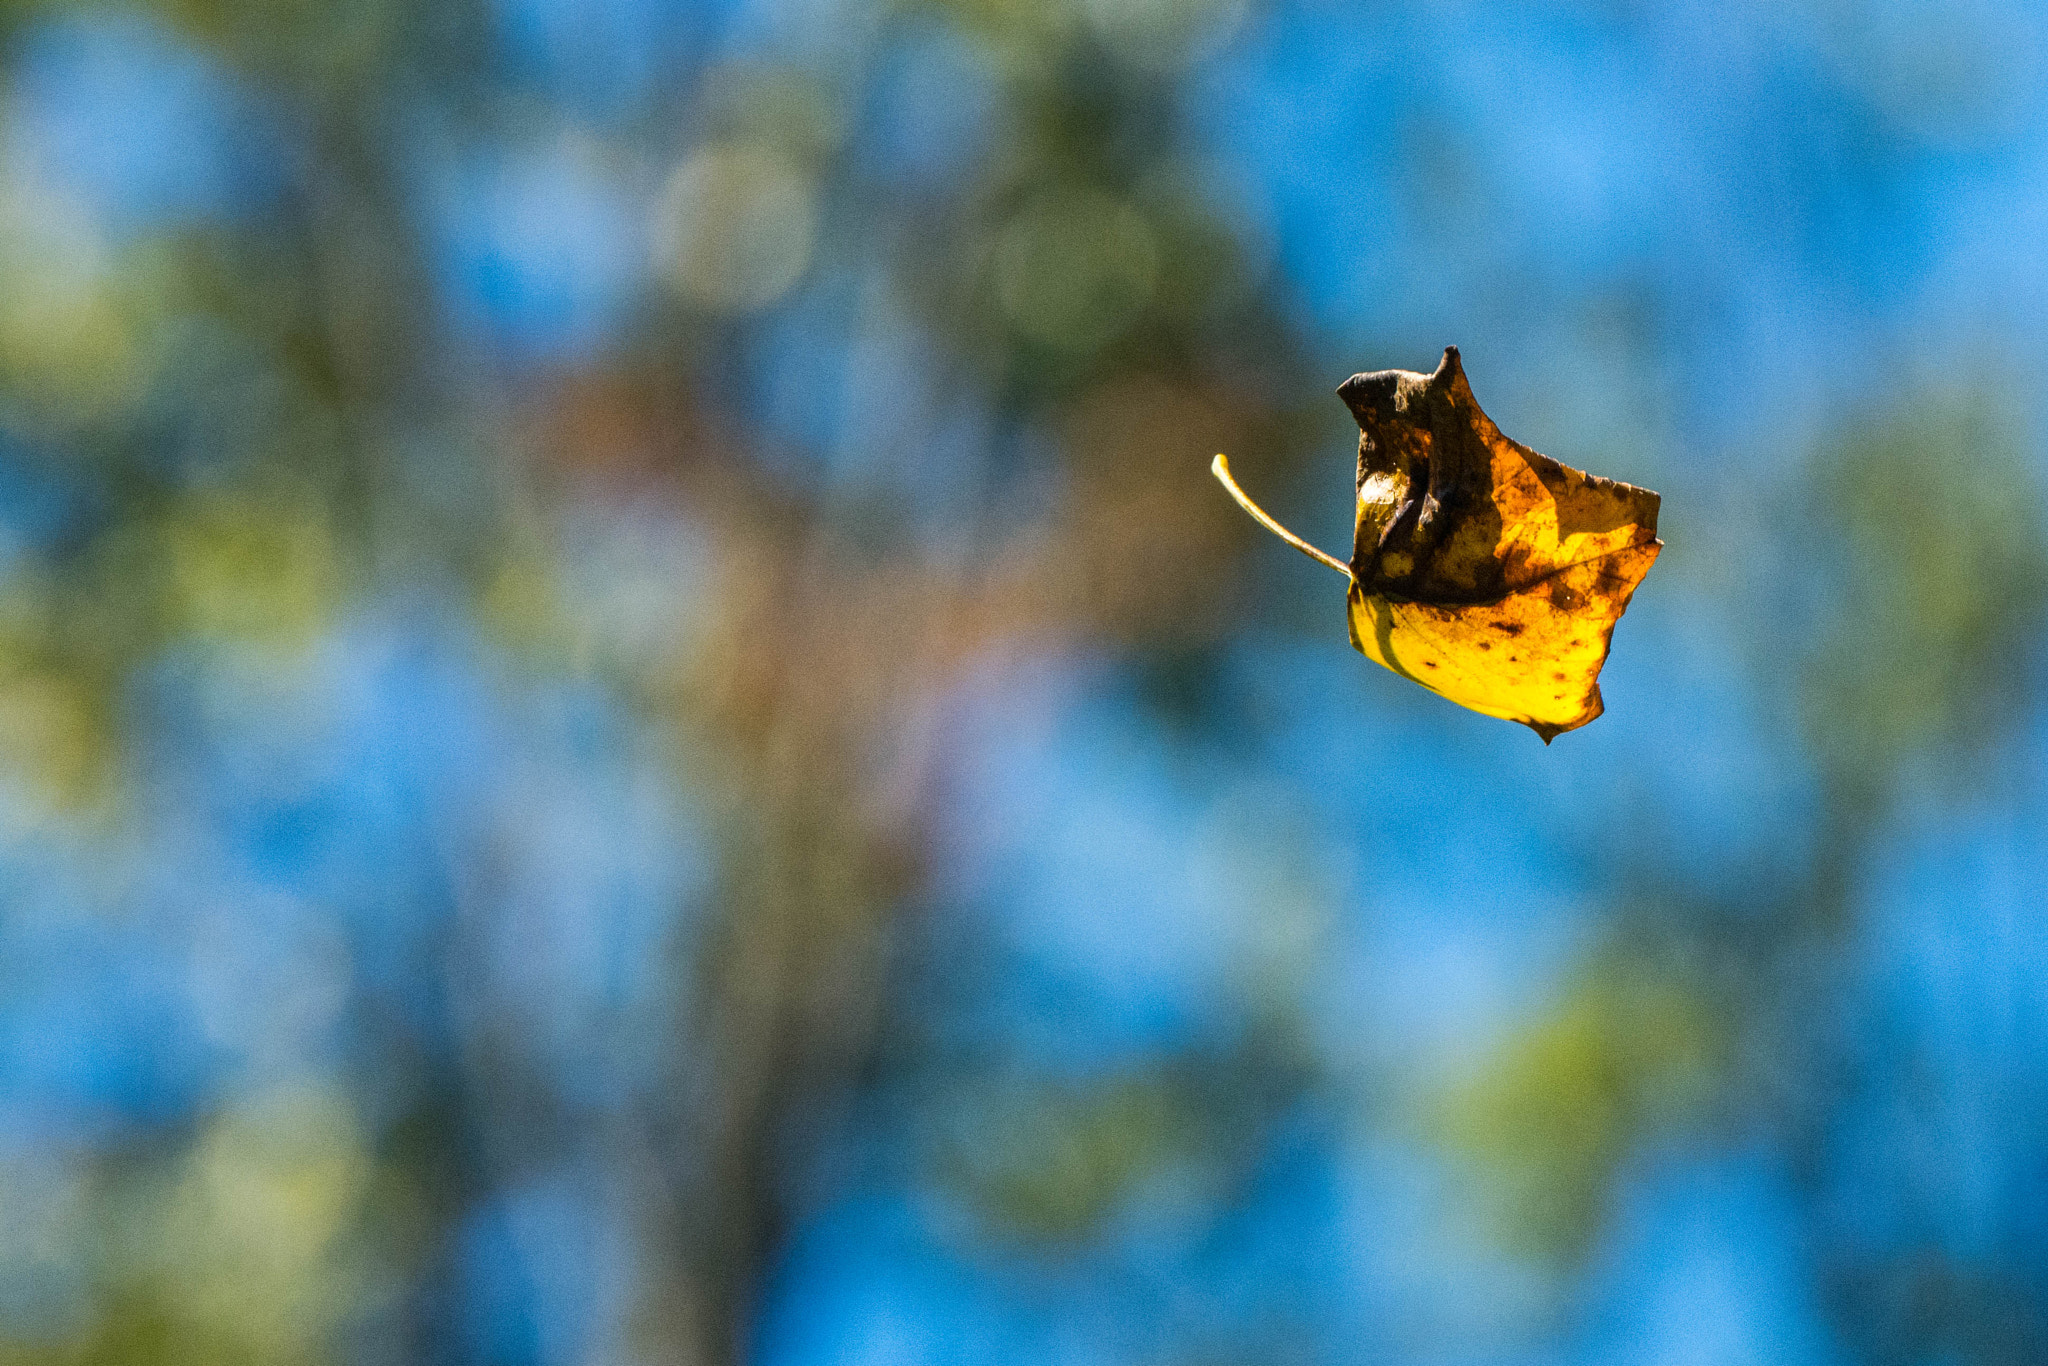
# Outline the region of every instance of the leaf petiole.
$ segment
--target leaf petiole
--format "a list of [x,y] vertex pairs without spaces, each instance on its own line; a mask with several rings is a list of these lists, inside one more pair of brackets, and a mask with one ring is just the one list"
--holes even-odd
[[1226,456],[1219,452],[1212,463],[1211,471],[1236,501],[1259,523],[1299,551],[1344,575],[1348,580],[1352,578],[1351,569],[1341,561],[1310,544],[1285,528],[1255,503],[1234,480],[1229,470]]

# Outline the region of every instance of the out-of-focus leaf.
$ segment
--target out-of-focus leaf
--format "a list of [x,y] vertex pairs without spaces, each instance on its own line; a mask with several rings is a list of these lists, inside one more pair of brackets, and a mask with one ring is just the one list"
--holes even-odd
[[973,1132],[949,1147],[944,1163],[950,1182],[992,1226],[1034,1240],[1069,1240],[1088,1236],[1149,1178],[1192,1159],[1201,1143],[1200,1120],[1186,1096],[1160,1078],[1143,1075],[1108,1079],[1098,1085],[1023,1089],[974,1115]]
[[1476,404],[1453,346],[1432,375],[1388,370],[1355,375],[1338,390],[1361,426],[1355,550],[1348,566],[1292,536],[1257,509],[1232,483],[1221,455],[1215,473],[1256,517],[1292,543],[1348,576],[1351,643],[1370,659],[1472,710],[1521,722],[1549,741],[1598,717],[1604,709],[1597,683],[1615,624],[1662,547],[1656,534],[1659,494],[1571,469],[1504,436]]
[[206,637],[298,645],[310,640],[327,618],[338,592],[334,551],[328,529],[312,508],[297,500],[204,497],[177,507],[162,529],[173,622],[180,632]]
[[222,1366],[318,1366],[337,1359],[337,1339],[374,1292],[372,1245],[361,1223],[378,1174],[355,1111],[344,1094],[310,1085],[265,1093],[213,1118],[183,1151],[162,1161],[109,1161],[81,1171],[62,1193],[66,1226],[46,1232],[44,1252],[78,1259],[98,1281],[86,1312],[63,1315],[26,1339],[14,1335],[19,1323],[0,1317],[0,1362],[7,1366],[114,1366],[131,1362],[218,1363]]
[[66,604],[46,574],[18,570],[0,578],[0,757],[10,795],[39,817],[61,811],[76,816],[108,794],[116,759],[110,716],[113,705],[107,674],[62,645]]
[[2020,713],[2032,640],[2048,604],[2048,543],[2044,543],[2038,488],[2024,462],[2022,442],[1994,403],[1974,394],[1949,398],[1921,395],[1890,416],[1858,425],[1822,457],[1790,535],[1831,549],[1809,580],[1809,648],[1801,678],[1806,732],[1836,781],[1855,789],[1883,783],[1898,763],[1930,743],[1977,745],[1996,735],[2003,719]]
[[256,1360],[303,1361],[319,1359],[324,1337],[352,1302],[358,1270],[346,1237],[372,1174],[347,1097],[309,1090],[270,1097],[215,1122],[192,1151],[187,1170],[164,1202],[160,1273],[173,1301],[194,1326],[247,1346]]
[[1584,1253],[1601,1225],[1617,1167],[1639,1136],[1698,1110],[1724,1052],[1724,1029],[1705,996],[1681,977],[1620,957],[1588,971],[1555,1007],[1510,1036],[1445,1095],[1435,1117],[1439,1141],[1482,1175],[1481,1200],[1503,1242],[1517,1252],[1544,1260],[1566,1260]]
[[38,806],[75,813],[105,793],[113,757],[105,718],[106,702],[93,691],[90,678],[43,671],[0,678],[0,753],[14,782],[28,785],[29,790],[15,793],[17,798],[34,795]]

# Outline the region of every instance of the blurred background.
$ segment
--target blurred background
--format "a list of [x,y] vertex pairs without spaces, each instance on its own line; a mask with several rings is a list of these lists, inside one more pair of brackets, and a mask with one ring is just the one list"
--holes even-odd
[[[2012,0],[1361,2],[1310,0],[7,0],[0,32],[0,1362],[763,1366],[1693,1363],[1947,1366],[2048,1361],[2048,550],[2040,499],[2048,354],[2048,11]],[[1213,452],[1309,540],[1347,553],[1356,426],[1331,390],[1356,369],[1431,369],[1450,342],[1504,430],[1567,463],[1662,490],[1667,550],[1616,633],[1603,720],[1556,743],[1443,703],[1349,649],[1341,582],[1257,530],[1207,476]]]

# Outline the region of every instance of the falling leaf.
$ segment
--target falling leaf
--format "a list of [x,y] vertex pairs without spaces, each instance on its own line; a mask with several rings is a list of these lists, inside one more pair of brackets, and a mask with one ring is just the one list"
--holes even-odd
[[1391,370],[1355,375],[1337,390],[1361,424],[1355,550],[1349,565],[1305,543],[1256,506],[1231,478],[1225,456],[1217,455],[1212,471],[1248,512],[1290,544],[1348,576],[1351,643],[1374,661],[1469,709],[1527,724],[1547,742],[1602,715],[1598,678],[1615,624],[1663,545],[1656,535],[1659,494],[1571,469],[1504,436],[1479,407],[1452,346],[1433,375]]

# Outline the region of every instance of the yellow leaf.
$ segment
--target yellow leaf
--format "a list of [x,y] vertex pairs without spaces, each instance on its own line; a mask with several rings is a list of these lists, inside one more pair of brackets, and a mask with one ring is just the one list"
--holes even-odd
[[1597,718],[1604,709],[1597,683],[1615,624],[1663,545],[1656,535],[1659,494],[1571,469],[1504,436],[1476,404],[1453,346],[1433,375],[1387,370],[1354,376],[1337,390],[1361,425],[1355,551],[1348,566],[1287,532],[1236,487],[1220,454],[1212,468],[1234,497],[1270,530],[1350,578],[1349,619],[1352,644],[1373,660],[1469,709],[1527,724],[1546,741]]

